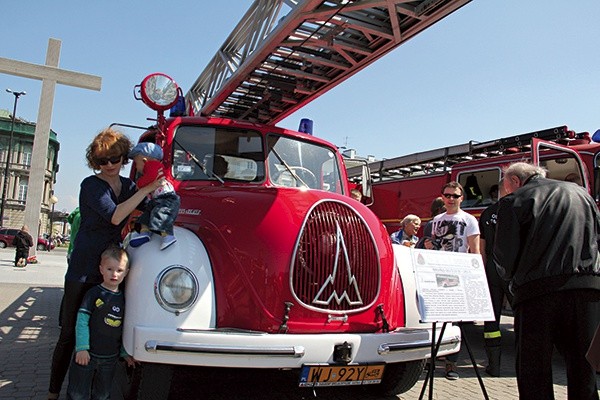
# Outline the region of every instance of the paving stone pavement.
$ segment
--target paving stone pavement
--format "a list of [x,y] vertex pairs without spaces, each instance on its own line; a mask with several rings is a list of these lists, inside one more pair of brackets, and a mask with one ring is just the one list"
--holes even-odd
[[[58,310],[62,294],[62,281],[66,266],[64,249],[37,253],[40,263],[21,269],[12,268],[14,249],[0,249],[0,399],[45,399],[49,377],[51,355],[59,332],[58,321]],[[297,388],[297,376],[293,372],[219,370],[202,368],[189,368],[177,372],[172,386],[171,399],[247,399],[251,400],[274,399],[391,399],[371,394],[359,388],[343,388],[310,390]],[[458,363],[460,379],[456,381],[447,381],[443,375],[443,361],[437,362],[433,395],[433,399],[480,399],[484,398],[464,344]],[[482,377],[489,399],[506,400],[518,398],[514,373],[514,359],[512,317],[502,317],[503,346],[502,378]],[[463,328],[481,372],[486,362],[483,347],[482,324],[465,324]],[[555,399],[566,399],[566,375],[560,358],[556,357],[554,362]],[[419,399],[425,375],[410,391],[392,399]],[[430,393],[426,390],[423,398],[427,399]]]

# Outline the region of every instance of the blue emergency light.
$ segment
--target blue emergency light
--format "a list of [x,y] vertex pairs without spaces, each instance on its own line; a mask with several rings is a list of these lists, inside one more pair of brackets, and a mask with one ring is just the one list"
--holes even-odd
[[185,100],[184,96],[180,95],[179,95],[175,104],[170,110],[169,117],[185,116],[186,110],[185,104]]
[[311,135],[313,134],[313,121],[310,119],[306,118],[302,118],[300,122],[299,128],[298,130],[299,132],[304,133]]

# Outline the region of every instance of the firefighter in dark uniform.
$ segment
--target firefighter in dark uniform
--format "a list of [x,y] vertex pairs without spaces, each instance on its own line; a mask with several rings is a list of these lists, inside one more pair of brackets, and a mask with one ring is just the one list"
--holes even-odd
[[[501,361],[501,342],[500,317],[505,295],[511,303],[512,297],[508,289],[508,283],[501,278],[498,273],[493,258],[493,251],[498,209],[498,201],[485,209],[482,213],[479,220],[480,230],[480,249],[482,249],[482,257],[485,264],[487,278],[495,317],[495,321],[484,321],[484,341],[485,349],[488,360],[488,365],[485,370],[488,375],[495,377],[500,377]],[[498,200],[506,195],[502,179],[499,184]]]

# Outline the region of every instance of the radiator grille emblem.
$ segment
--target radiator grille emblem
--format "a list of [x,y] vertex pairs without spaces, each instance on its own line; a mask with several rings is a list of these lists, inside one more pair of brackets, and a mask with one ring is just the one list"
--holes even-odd
[[355,312],[368,308],[376,301],[380,287],[380,271],[379,256],[374,239],[367,224],[357,212],[346,204],[334,201],[322,201],[314,206],[307,214],[299,236],[291,266],[290,283],[293,294],[298,301],[306,307],[313,310],[335,314]]
[[[357,287],[356,277],[352,274],[348,252],[344,240],[341,230],[336,222],[336,250],[333,271],[328,277],[312,302],[314,304],[325,305],[329,305],[333,299],[339,305],[344,299],[350,306],[362,305],[363,303],[358,286]],[[338,269],[342,263],[345,265],[348,282],[347,288],[338,296],[335,287],[336,279],[345,279],[338,275]],[[320,297],[325,297],[323,292],[330,292],[329,297],[324,300]],[[353,296],[348,296],[348,290],[353,291]],[[343,258],[341,256],[340,252],[343,252]],[[351,297],[357,299],[353,301]]]

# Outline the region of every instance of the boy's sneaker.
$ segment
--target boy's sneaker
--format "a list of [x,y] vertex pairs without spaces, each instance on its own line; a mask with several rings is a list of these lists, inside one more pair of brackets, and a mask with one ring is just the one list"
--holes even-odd
[[139,233],[137,232],[133,232],[129,241],[129,246],[134,247],[138,247],[150,241],[150,232],[143,232]]
[[456,370],[456,364],[452,362],[446,362],[445,371],[445,378],[449,380],[457,380],[459,379],[459,375]]
[[173,235],[167,235],[163,237],[162,238],[162,243],[160,249],[160,250],[164,250],[165,249],[177,241],[177,238]]

